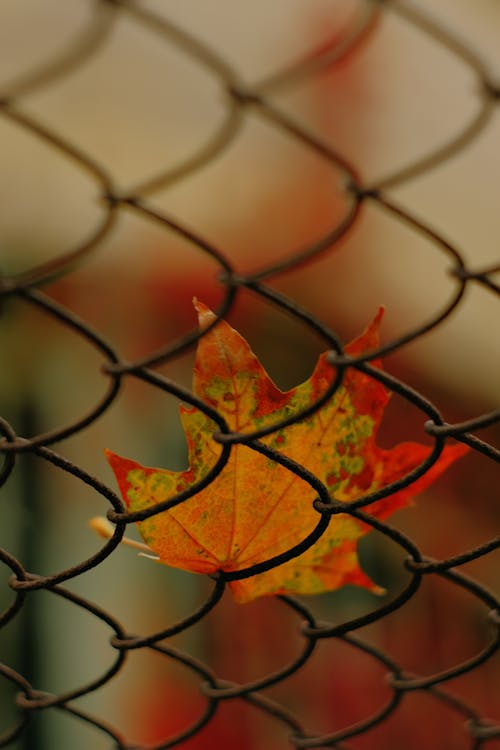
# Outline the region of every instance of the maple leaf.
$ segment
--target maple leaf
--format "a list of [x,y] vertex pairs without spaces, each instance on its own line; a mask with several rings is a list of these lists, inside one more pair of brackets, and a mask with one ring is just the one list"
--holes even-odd
[[[240,571],[282,553],[300,543],[317,525],[319,516],[312,506],[317,494],[311,485],[284,466],[243,444],[234,444],[227,464],[207,487],[180,504],[137,523],[144,541],[163,563],[197,573]],[[378,380],[350,367],[333,396],[315,414],[261,438],[262,443],[276,449],[314,474],[326,486],[334,499],[348,503],[406,476],[429,456],[432,448],[407,441],[388,450],[378,447],[374,440],[390,395]],[[244,338],[222,320],[198,341],[193,382],[193,393],[223,416],[231,431],[243,433],[272,425],[318,400],[335,378],[335,370],[322,354],[309,380],[283,393],[268,375]],[[381,592],[358,565],[357,542],[371,527],[347,513],[333,515],[325,532],[309,549],[298,556],[267,571],[229,583],[236,601],[245,602],[263,595],[282,593],[318,593],[352,584]],[[143,510],[173,497],[204,477],[220,456],[222,446],[212,437],[217,425],[198,409],[181,406],[181,418],[188,445],[189,469],[180,472],[145,467],[134,461],[105,451],[124,499],[131,511]],[[463,444],[446,446],[437,462],[417,481],[365,509],[380,519],[405,505],[468,449]],[[377,347],[382,309],[365,331],[345,348],[351,356]],[[200,302],[195,301],[201,329],[205,329],[216,317]]]

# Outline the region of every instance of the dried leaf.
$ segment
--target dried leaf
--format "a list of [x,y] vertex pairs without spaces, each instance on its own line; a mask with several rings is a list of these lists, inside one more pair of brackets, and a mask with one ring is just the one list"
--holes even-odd
[[[143,539],[164,564],[198,573],[242,570],[284,552],[301,542],[318,524],[318,515],[312,505],[317,493],[306,481],[246,445],[235,445],[225,468],[208,487],[181,504],[137,524]],[[380,449],[374,440],[390,395],[378,381],[352,368],[346,372],[343,383],[330,400],[312,416],[265,437],[262,441],[312,471],[338,500],[349,503],[408,474],[430,454],[430,447],[414,443],[403,443],[389,450]],[[298,413],[324,393],[336,373],[322,354],[310,379],[285,393],[274,384],[243,337],[222,320],[198,344],[193,383],[194,393],[223,416],[232,431],[245,433],[276,423],[289,415]],[[268,571],[230,583],[236,601],[245,602],[263,595],[282,593],[319,593],[350,584],[381,591],[358,566],[357,541],[370,528],[347,514],[334,515],[325,534],[303,554]],[[221,447],[212,437],[217,426],[199,409],[181,407],[181,417],[189,449],[189,469],[181,472],[146,467],[106,451],[124,499],[131,511],[144,509],[171,498],[205,476],[220,455]],[[371,505],[367,511],[381,519],[406,504],[468,449],[459,444],[446,447],[438,461],[425,475],[411,485]],[[382,309],[367,329],[345,349],[352,355],[377,347]],[[195,303],[202,329],[214,320],[213,313],[202,303]]]

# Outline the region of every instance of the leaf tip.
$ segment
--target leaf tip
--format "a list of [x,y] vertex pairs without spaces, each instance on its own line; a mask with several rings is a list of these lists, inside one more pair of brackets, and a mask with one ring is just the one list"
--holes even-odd
[[122,461],[121,457],[114,453],[110,450],[106,448],[104,451],[104,455],[108,463],[112,469],[116,474],[120,467]]
[[128,497],[127,492],[129,485],[128,476],[129,472],[135,469],[143,469],[145,468],[135,461],[120,456],[105,448],[104,454],[114,474],[123,497],[128,506]]
[[193,305],[198,315],[198,319],[199,325],[202,330],[206,328],[216,319],[216,315],[213,313],[211,309],[202,302],[195,296],[193,299]]
[[365,335],[377,338],[377,346],[378,344],[378,337],[380,329],[383,319],[385,315],[386,309],[384,305],[380,305],[372,320],[364,331]]
[[[347,353],[353,356],[366,353],[368,351],[373,350],[378,348],[380,342],[380,338],[379,334],[382,320],[385,313],[385,307],[381,305],[378,310],[373,319],[360,335],[348,344],[345,349]],[[376,360],[371,363],[380,368],[380,361]]]

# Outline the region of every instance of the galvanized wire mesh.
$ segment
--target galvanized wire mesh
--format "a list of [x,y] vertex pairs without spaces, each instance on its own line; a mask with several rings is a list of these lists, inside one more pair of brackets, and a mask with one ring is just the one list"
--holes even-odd
[[[1,278],[2,299],[11,306],[24,305],[36,308],[65,327],[68,337],[81,338],[96,350],[108,384],[92,408],[69,424],[61,424],[42,434],[20,435],[8,420],[1,418],[3,464],[1,478],[5,493],[20,454],[33,454],[97,492],[109,505],[108,517],[115,525],[115,533],[99,552],[68,569],[45,576],[29,569],[9,549],[0,549],[1,565],[10,571],[8,603],[0,618],[1,629],[12,629],[34,593],[42,588],[108,625],[111,635],[109,648],[114,660],[94,679],[57,695],[46,692],[10,665],[8,655],[0,665],[1,678],[16,687],[17,721],[1,730],[0,747],[7,747],[22,737],[33,714],[56,709],[77,721],[83,720],[108,737],[115,748],[133,748],[103,716],[89,715],[77,700],[102,688],[125,668],[126,657],[130,650],[147,649],[178,663],[197,678],[207,705],[201,717],[179,734],[164,738],[155,748],[180,747],[209,724],[223,701],[245,701],[284,727],[290,748],[351,747],[348,740],[367,735],[392,716],[410,691],[422,691],[463,718],[471,748],[481,748],[500,739],[500,726],[451,692],[447,684],[460,675],[476,670],[492,659],[500,643],[499,599],[485,585],[461,573],[461,565],[491,554],[500,546],[498,536],[447,559],[429,559],[414,541],[397,528],[370,515],[364,508],[429,471],[449,439],[460,441],[492,462],[499,462],[500,450],[477,433],[500,422],[500,410],[481,413],[461,423],[447,423],[433,403],[423,394],[371,364],[374,359],[398,351],[441,325],[461,304],[470,286],[496,296],[500,293],[497,263],[487,268],[470,268],[459,248],[389,195],[389,190],[439,166],[476,143],[496,109],[500,92],[479,54],[410,4],[394,2],[361,2],[347,32],[315,53],[249,86],[222,56],[188,31],[132,0],[103,0],[92,3],[88,26],[55,58],[12,82],[1,95],[1,117],[36,137],[87,174],[93,182],[102,202],[102,218],[88,238],[51,260]],[[197,329],[133,361],[125,361],[101,333],[41,289],[50,280],[68,275],[89,262],[113,231],[117,217],[128,211],[155,225],[168,236],[178,235],[217,264],[224,297],[216,316],[227,317],[242,290],[249,290],[266,303],[298,319],[331,350],[329,360],[340,376],[309,412],[314,412],[330,396],[350,367],[366,373],[421,411],[425,431],[435,443],[430,457],[409,476],[346,507],[330,499],[326,487],[319,493],[317,533],[289,553],[237,573],[219,573],[208,600],[190,616],[151,634],[134,635],[109,612],[72,590],[70,582],[97,567],[116,550],[128,524],[153,515],[194,495],[223,469],[233,445],[242,444],[263,452],[311,485],[309,473],[259,441],[270,429],[243,435],[230,433],[222,418],[182,386],[154,370],[195,345],[201,334]],[[105,164],[96,160],[24,107],[24,97],[63,80],[107,44],[114,24],[124,16],[200,66],[218,83],[225,95],[225,118],[192,155],[173,168],[156,173],[123,193]],[[455,137],[370,184],[363,183],[358,165],[286,112],[277,102],[278,94],[355,55],[377,32],[377,24],[383,14],[396,14],[466,66],[476,79],[475,108],[471,121],[456,123]],[[248,576],[291,558],[312,544],[331,516],[341,511],[361,520],[402,549],[408,578],[405,587],[392,600],[361,616],[336,624],[316,620],[308,604],[283,595],[280,601],[298,617],[303,645],[300,655],[281,669],[245,685],[227,681],[191,655],[169,645],[169,637],[192,628],[218,605],[228,580]],[[321,159],[344,178],[346,212],[316,242],[291,251],[282,259],[241,274],[228,251],[215,246],[156,207],[154,195],[209,165],[238,138],[249,112]],[[424,238],[440,256],[447,258],[453,290],[437,311],[376,350],[360,357],[346,357],[339,337],[328,326],[270,283],[282,273],[329,254],[356,223],[367,205]],[[198,408],[214,420],[224,451],[208,475],[196,486],[146,512],[128,513],[114,491],[64,455],[64,442],[102,418],[119,400],[123,383],[136,379]],[[427,576],[440,577],[448,586],[461,588],[483,608],[492,638],[477,655],[431,675],[409,674],[390,654],[360,638],[355,632],[405,606]],[[386,705],[358,722],[323,734],[303,727],[301,717],[265,694],[265,689],[288,680],[306,664],[318,643],[340,641],[383,666],[391,693]],[[300,412],[273,427],[273,432],[307,416]]]

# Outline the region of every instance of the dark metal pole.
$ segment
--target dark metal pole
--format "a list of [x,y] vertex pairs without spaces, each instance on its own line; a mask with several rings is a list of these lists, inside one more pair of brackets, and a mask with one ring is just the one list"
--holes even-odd
[[[27,571],[38,572],[42,556],[41,541],[44,537],[45,516],[42,508],[43,482],[40,470],[40,462],[34,455],[27,454],[19,456],[20,498],[22,510],[20,536],[21,559]],[[44,689],[44,679],[40,648],[41,597],[39,592],[35,591],[27,596],[19,622],[18,642],[20,673],[25,675],[35,689]],[[49,750],[47,740],[44,736],[43,712],[39,712],[43,715],[35,715],[19,739],[19,750]],[[20,416],[20,430],[22,435],[29,436],[35,434],[37,429],[37,411],[35,402],[28,397],[24,402]]]

